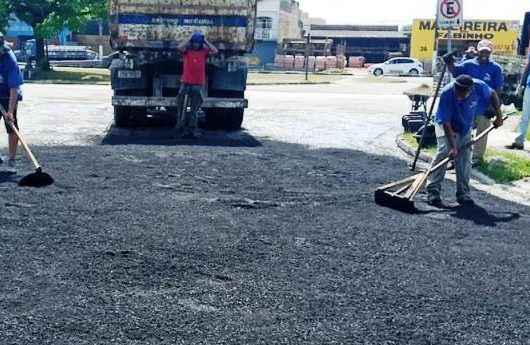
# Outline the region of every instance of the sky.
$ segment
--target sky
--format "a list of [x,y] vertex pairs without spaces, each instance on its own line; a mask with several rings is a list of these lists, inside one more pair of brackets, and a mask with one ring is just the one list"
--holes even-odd
[[[313,17],[321,17],[327,20],[328,24],[398,24],[402,25],[411,24],[413,19],[434,17],[437,4],[437,0],[299,0],[301,8]],[[530,12],[530,0],[464,0],[464,19],[484,19],[523,20],[525,12]]]

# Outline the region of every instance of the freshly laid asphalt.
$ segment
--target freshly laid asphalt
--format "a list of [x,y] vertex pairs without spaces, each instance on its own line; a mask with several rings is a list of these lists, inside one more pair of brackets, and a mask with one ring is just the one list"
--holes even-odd
[[472,209],[433,210],[420,201],[418,215],[408,215],[374,205],[373,188],[388,182],[390,171],[398,178],[405,176],[404,162],[393,157],[372,155],[357,151],[336,149],[309,149],[304,146],[259,140],[254,147],[113,145],[82,147],[40,147],[37,152],[48,159],[47,170],[58,182],[47,189],[22,189],[16,186],[17,177],[1,177],[0,249],[1,257],[0,332],[3,344],[528,344],[530,338],[529,245],[530,215],[527,208],[477,193],[480,206]]
[[[439,210],[426,206],[424,194],[418,197],[419,212],[413,216],[374,205],[373,192],[377,186],[408,176],[407,165],[389,145],[400,123],[376,117],[363,118],[355,104],[362,98],[332,91],[341,85],[323,88],[329,95],[314,93],[304,101],[275,91],[276,114],[266,107],[259,90],[252,91],[258,100],[246,122],[247,132],[240,134],[210,134],[200,141],[138,140],[117,135],[115,131],[86,145],[65,145],[70,139],[52,137],[47,145],[44,127],[29,132],[31,138],[41,140],[34,150],[57,183],[45,189],[25,189],[15,185],[24,173],[32,172],[28,162],[21,161],[16,177],[0,172],[0,345],[125,344],[393,344],[487,344],[530,345],[530,209],[474,190],[477,207]],[[352,101],[353,116],[346,107],[335,118],[336,132],[326,116],[333,112],[313,103],[329,97],[339,108]],[[447,181],[444,198],[454,200],[454,186]],[[388,102],[405,105],[397,96],[389,96]],[[386,103],[364,105],[385,110]],[[368,97],[380,102],[386,95]],[[84,126],[97,119],[93,118],[83,119]]]

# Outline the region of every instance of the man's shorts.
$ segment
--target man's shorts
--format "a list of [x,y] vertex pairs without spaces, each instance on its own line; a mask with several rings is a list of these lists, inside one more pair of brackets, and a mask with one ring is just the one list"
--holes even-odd
[[203,100],[202,92],[204,87],[199,85],[181,84],[179,94],[184,95],[189,94],[187,95],[194,96],[200,96],[201,100]]
[[[5,99],[0,99],[0,104],[5,108],[3,109],[7,111],[9,107],[9,100]],[[12,134],[13,132],[12,128],[11,128],[4,119],[6,129],[8,134]],[[14,114],[13,113],[15,126],[18,130],[18,124],[16,110]],[[0,114],[0,118],[3,118],[3,115]]]

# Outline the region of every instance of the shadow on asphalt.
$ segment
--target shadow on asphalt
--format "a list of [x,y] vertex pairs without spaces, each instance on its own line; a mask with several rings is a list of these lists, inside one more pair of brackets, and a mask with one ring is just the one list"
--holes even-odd
[[471,221],[476,225],[490,227],[495,227],[500,223],[508,223],[517,220],[521,218],[521,214],[512,212],[491,212],[484,208],[478,205],[472,206],[446,206],[440,209],[418,210],[413,214],[422,215],[430,215],[434,214],[443,215],[447,215],[454,218]]
[[5,171],[0,171],[0,184],[9,183],[13,183],[17,184],[18,182],[16,173],[9,172]]
[[117,128],[113,124],[101,141],[101,145],[151,145],[174,146],[200,146],[243,147],[258,147],[263,146],[261,142],[253,136],[244,130],[232,132],[216,131],[204,131],[202,137],[195,139],[185,139],[177,136],[174,128],[165,127],[121,128]]
[[478,205],[470,206],[461,207],[457,208],[455,213],[450,216],[464,220],[469,220],[478,225],[489,227],[496,227],[498,223],[508,223],[512,221],[520,219],[521,215],[518,213],[506,212],[503,216],[503,212],[491,212],[482,207]]

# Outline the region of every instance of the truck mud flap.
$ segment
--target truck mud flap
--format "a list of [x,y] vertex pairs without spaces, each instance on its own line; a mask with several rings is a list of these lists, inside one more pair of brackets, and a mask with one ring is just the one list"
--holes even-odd
[[[172,107],[174,108],[178,107],[176,98],[162,97],[143,97],[121,96],[114,96],[112,99],[112,106],[137,107],[164,107],[168,108]],[[248,100],[246,99],[211,98],[206,98],[203,103],[202,108],[248,108]]]

